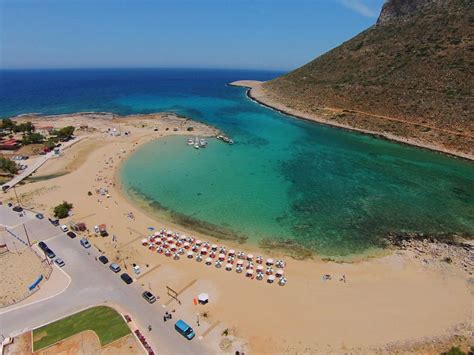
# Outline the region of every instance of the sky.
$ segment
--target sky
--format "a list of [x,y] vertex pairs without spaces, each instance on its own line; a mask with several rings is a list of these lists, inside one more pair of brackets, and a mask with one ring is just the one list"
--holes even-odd
[[298,67],[333,48],[374,24],[383,4],[383,0],[0,0],[0,69],[45,68],[132,68],[146,67],[213,68],[290,70]]

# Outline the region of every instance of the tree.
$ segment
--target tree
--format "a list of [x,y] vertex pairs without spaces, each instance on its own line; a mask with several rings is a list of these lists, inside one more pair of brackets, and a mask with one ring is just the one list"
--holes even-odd
[[55,131],[55,135],[59,138],[61,139],[68,138],[72,136],[75,130],[75,127],[71,126],[67,126]]
[[6,129],[11,131],[15,125],[15,122],[14,122],[10,119],[7,118],[2,120],[2,128],[5,129]]
[[44,141],[45,137],[39,133],[27,133],[29,134],[25,134],[22,139],[22,143],[25,145],[32,144],[36,144],[41,143]]
[[64,202],[60,204],[55,207],[54,208],[54,216],[61,219],[66,217],[69,215],[69,211],[72,209],[73,205],[72,203],[68,203],[67,201],[62,201]]
[[0,170],[11,174],[16,174],[18,171],[16,163],[4,157],[0,157]]

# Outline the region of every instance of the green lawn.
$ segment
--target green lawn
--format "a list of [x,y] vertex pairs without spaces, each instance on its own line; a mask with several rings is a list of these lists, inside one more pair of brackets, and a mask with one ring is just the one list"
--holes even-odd
[[99,338],[102,347],[130,333],[131,331],[119,313],[107,306],[99,306],[85,310],[63,319],[37,329],[33,331],[33,347],[35,351],[51,345],[61,340],[86,330],[91,330],[95,332]]

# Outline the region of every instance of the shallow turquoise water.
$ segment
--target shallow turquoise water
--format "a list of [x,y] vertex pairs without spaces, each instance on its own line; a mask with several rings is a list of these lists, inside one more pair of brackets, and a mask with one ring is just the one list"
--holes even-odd
[[[236,101],[197,98],[186,102],[199,110],[219,114],[227,120],[226,124],[218,124],[231,134],[237,143],[231,147],[217,140],[210,140],[208,148],[196,150],[186,145],[184,137],[172,137],[152,142],[138,150],[123,166],[122,177],[125,188],[144,198],[159,202],[160,207],[178,213],[170,216],[178,222],[193,223],[204,221],[248,237],[249,241],[256,243],[266,237],[293,240],[321,254],[330,255],[345,255],[364,252],[380,245],[380,238],[393,231],[417,231],[431,233],[447,232],[472,233],[474,229],[474,169],[471,163],[361,135],[293,119],[259,106],[246,99],[242,89],[222,88],[238,92]],[[183,215],[190,217],[196,221],[183,219]]]
[[30,112],[56,114],[83,111],[106,111],[122,114],[172,111],[217,126],[235,139],[236,145],[228,146],[216,140],[210,140],[208,149],[197,151],[187,146],[184,138],[168,138],[145,145],[131,158],[124,163],[121,173],[125,191],[149,201],[169,218],[214,233],[227,235],[236,233],[256,243],[266,237],[274,239],[291,239],[322,254],[343,255],[365,252],[380,244],[380,238],[393,231],[445,232],[474,233],[474,164],[468,162],[358,134],[292,119],[260,106],[248,100],[243,89],[225,86],[229,82],[241,79],[268,80],[279,73],[251,71],[148,69],[119,69],[113,70],[0,71],[0,116],[5,117]]

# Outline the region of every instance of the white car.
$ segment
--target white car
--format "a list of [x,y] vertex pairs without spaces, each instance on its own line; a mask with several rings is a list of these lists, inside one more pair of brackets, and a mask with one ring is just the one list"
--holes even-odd
[[68,232],[69,230],[67,226],[65,225],[61,225],[61,227],[60,227],[63,232]]
[[65,262],[60,258],[56,258],[54,262],[60,267],[63,267],[65,264]]

